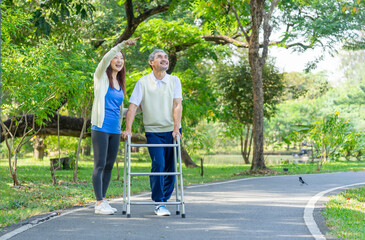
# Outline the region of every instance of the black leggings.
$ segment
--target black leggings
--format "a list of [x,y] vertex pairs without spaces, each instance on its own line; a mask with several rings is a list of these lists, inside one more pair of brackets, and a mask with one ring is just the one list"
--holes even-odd
[[94,165],[92,178],[95,195],[98,202],[104,199],[108,188],[114,163],[116,159],[118,151],[120,140],[120,134],[114,134],[92,130],[91,135],[93,144],[94,158]]

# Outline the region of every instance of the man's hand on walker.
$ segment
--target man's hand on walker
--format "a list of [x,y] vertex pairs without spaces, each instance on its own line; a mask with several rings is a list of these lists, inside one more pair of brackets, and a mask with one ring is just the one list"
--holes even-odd
[[176,137],[178,134],[181,140],[181,135],[178,129],[176,132],[175,129],[172,133],[173,138],[176,140],[178,139]]
[[132,137],[132,135],[131,131],[126,131],[122,133],[122,136],[124,140],[127,140],[128,139],[128,135]]

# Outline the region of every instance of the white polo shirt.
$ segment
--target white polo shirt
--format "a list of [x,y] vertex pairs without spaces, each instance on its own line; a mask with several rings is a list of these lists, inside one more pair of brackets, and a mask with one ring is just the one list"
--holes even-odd
[[[142,100],[142,89],[141,84],[139,79],[135,86],[132,94],[130,98],[129,102],[134,104],[138,106],[141,104]],[[178,77],[174,76],[173,77],[175,81],[174,95],[173,96],[174,99],[178,98],[182,99],[182,92],[181,83]],[[162,80],[157,80],[152,71],[150,74],[151,76],[155,81],[158,88],[160,88],[162,84],[166,84],[168,74],[166,74]]]

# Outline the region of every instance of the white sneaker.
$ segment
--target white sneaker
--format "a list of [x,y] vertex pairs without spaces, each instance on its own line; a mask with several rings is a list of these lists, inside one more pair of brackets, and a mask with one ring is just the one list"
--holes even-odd
[[171,215],[169,211],[166,207],[165,205],[159,205],[155,207],[154,211],[156,215],[161,216],[169,216]]
[[109,208],[113,210],[114,213],[118,212],[117,211],[117,209],[110,206],[109,202],[105,199],[102,201],[105,202],[108,206]]
[[110,207],[110,206],[103,201],[99,205],[95,205],[95,214],[109,215],[113,215],[114,213],[114,212]]

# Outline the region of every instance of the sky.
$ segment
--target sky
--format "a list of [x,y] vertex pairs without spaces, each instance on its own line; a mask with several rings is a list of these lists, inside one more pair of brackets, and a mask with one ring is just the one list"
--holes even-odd
[[[302,53],[294,52],[290,49],[281,48],[277,47],[270,47],[269,56],[276,58],[275,64],[281,72],[303,72],[308,62],[313,61],[317,58],[323,55],[323,51],[316,49],[312,50],[310,49]],[[340,58],[336,56],[333,57],[329,54],[325,54],[323,59],[318,63],[317,68],[312,71],[314,73],[321,71],[326,71],[330,82],[334,85],[338,85],[340,83],[343,76],[342,72],[340,69]]]

